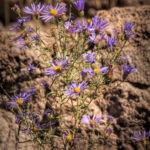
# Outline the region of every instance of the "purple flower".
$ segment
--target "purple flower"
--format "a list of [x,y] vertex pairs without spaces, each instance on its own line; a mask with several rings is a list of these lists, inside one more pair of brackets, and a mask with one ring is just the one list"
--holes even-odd
[[111,135],[112,131],[111,127],[110,129],[109,127],[107,130],[106,128],[105,136],[108,137]]
[[29,28],[25,30],[17,37],[12,40],[12,41],[16,41],[20,39],[26,39],[29,32],[32,32],[34,29],[33,28],[29,26]]
[[107,39],[107,44],[111,51],[112,53],[113,51],[113,46],[117,45],[116,44],[116,37],[112,37],[108,36]]
[[92,69],[88,68],[84,69],[86,70],[81,71],[81,74],[84,79],[86,77],[88,73],[92,76],[94,75],[94,73]]
[[33,3],[32,2],[31,7],[30,9],[27,5],[23,10],[26,14],[33,15],[40,15],[47,7],[47,5],[41,5],[41,4],[40,2],[37,6]]
[[27,90],[28,93],[34,94],[38,91],[40,91],[40,89],[45,85],[42,83],[38,84],[36,84],[35,87],[30,88],[32,89]]
[[132,33],[133,24],[131,22],[127,22],[127,20],[124,25],[124,29],[122,29],[123,34],[128,38],[133,38],[134,33]]
[[34,66],[30,64],[28,68],[26,69],[30,72],[32,71],[36,69],[35,68]]
[[95,127],[95,124],[98,123],[105,123],[103,121],[99,121],[104,117],[102,115],[100,118],[100,115],[96,117],[96,113],[95,112],[93,116],[91,119],[89,115],[83,115],[81,121],[82,122],[86,124],[93,125],[91,126]]
[[123,66],[123,79],[124,79],[130,74],[136,72],[137,72],[139,71],[132,66],[127,66],[127,63],[124,63]]
[[73,2],[73,4],[78,11],[80,11],[84,10],[85,0],[79,0],[75,2]]
[[108,71],[109,67],[102,67],[101,69],[101,65],[99,68],[95,68],[93,74],[93,75],[96,74],[106,74]]
[[20,35],[12,40],[12,41],[16,41],[20,39],[21,41],[21,39],[25,39],[27,36],[27,32],[25,31],[23,31]]
[[12,25],[9,29],[10,31],[14,31],[20,28],[21,25],[19,24],[16,24]]
[[16,123],[19,124],[20,124],[23,119],[23,115],[22,114],[18,114],[20,115],[16,116]]
[[71,26],[73,22],[71,21],[67,21],[68,22],[65,22],[64,26],[68,31]]
[[39,35],[35,34],[34,36],[33,34],[34,39],[38,41],[40,41],[40,39]]
[[29,38],[25,40],[23,39],[18,40],[18,44],[22,45],[18,48],[23,48],[27,46],[28,47],[30,47],[32,42],[35,41],[33,39]]
[[75,24],[76,29],[76,33],[77,31],[78,33],[86,30],[88,26],[88,25],[87,21],[83,20],[84,21],[80,22],[77,20]]
[[137,141],[146,141],[150,136],[150,132],[146,133],[146,131],[141,132],[140,130],[138,134],[136,134],[134,133],[132,137],[131,135],[131,138]]
[[87,54],[83,54],[83,56],[86,62],[92,63],[96,62],[95,57],[96,59],[96,55],[93,53],[87,52]]
[[30,21],[31,17],[29,16],[25,16],[27,17],[24,17],[20,19],[17,20],[17,23],[21,25],[22,24],[26,22]]
[[103,22],[102,19],[99,17],[95,16],[96,17],[92,18],[92,21],[90,25],[94,27],[95,30],[100,32],[100,31],[105,29],[110,25],[108,24],[106,18]]
[[61,15],[61,14],[66,12],[66,5],[62,5],[58,3],[57,2],[56,7],[52,7],[54,6],[50,5],[49,8],[51,10],[47,11],[46,10],[41,14],[44,14],[40,17],[44,20],[45,20],[45,22],[49,21],[51,19],[56,17],[57,16]]
[[88,41],[92,42],[92,43],[96,44],[103,40],[105,34],[104,33],[103,31],[101,35],[96,35],[95,33],[91,33],[93,34],[89,37]]
[[34,132],[38,132],[36,131],[41,130],[45,128],[45,124],[40,124],[38,119],[37,121],[33,120],[31,124],[30,122],[23,131],[24,133],[29,134],[33,133]]
[[18,29],[20,29],[24,28],[23,24],[26,22],[30,21],[31,17],[30,19],[30,16],[26,16],[28,17],[24,17],[22,18],[17,20],[17,24],[14,24],[11,28],[10,26],[9,30],[14,31]]
[[54,61],[50,61],[50,62],[54,68],[46,68],[45,75],[51,75],[51,77],[55,77],[60,74],[61,74],[62,71],[66,70],[65,67],[69,66],[65,64],[69,63],[68,62],[69,58],[67,56],[66,58],[63,62],[63,60],[59,58],[56,60],[58,60],[58,64]]
[[11,108],[15,106],[21,105],[27,102],[29,99],[31,95],[31,94],[24,93],[20,93],[20,94],[12,97],[12,100],[15,102],[7,102],[7,105],[11,106],[9,107]]
[[85,81],[82,81],[81,84],[80,82],[78,86],[74,80],[72,83],[71,81],[71,84],[67,87],[70,89],[65,89],[64,92],[65,95],[69,95],[69,97],[71,97],[75,95],[75,96],[79,97],[79,96],[83,90],[87,89],[88,88],[87,85],[89,83],[85,83]]

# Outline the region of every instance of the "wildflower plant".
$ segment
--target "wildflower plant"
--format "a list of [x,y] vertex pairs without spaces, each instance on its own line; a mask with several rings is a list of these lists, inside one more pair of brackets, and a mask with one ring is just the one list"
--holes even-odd
[[[13,42],[19,43],[16,45],[21,49],[31,49],[37,45],[42,52],[43,56],[48,52],[52,56],[47,56],[48,62],[42,61],[45,66],[45,70],[43,74],[48,77],[49,83],[43,84],[45,83],[40,82],[36,85],[31,83],[29,89],[25,89],[26,92],[21,93],[13,98],[11,102],[7,102],[8,107],[16,114],[19,126],[17,138],[19,143],[19,132],[23,132],[29,134],[31,137],[31,141],[36,142],[43,150],[45,142],[49,144],[53,147],[52,142],[55,137],[62,140],[64,144],[64,149],[70,148],[70,150],[79,139],[78,134],[82,126],[91,126],[91,132],[95,131],[95,127],[99,129],[99,135],[96,141],[109,139],[113,133],[112,125],[114,118],[110,115],[98,115],[95,113],[91,117],[89,108],[92,101],[97,101],[99,88],[104,86],[109,86],[113,79],[113,63],[120,61],[127,61],[126,57],[120,55],[127,42],[133,37],[134,33],[132,32],[133,24],[129,22],[125,22],[124,27],[113,36],[107,35],[107,29],[110,23],[98,16],[96,16],[90,19],[83,19],[85,0],[79,0],[75,1],[70,0],[68,8],[64,1],[58,2],[54,5],[50,4],[49,5],[40,3],[32,3],[31,6],[25,6],[21,12],[19,5],[15,10],[18,15],[18,20],[16,24],[9,29],[12,30],[16,30],[21,33]],[[40,33],[40,20],[51,25],[55,19],[56,28],[52,29],[50,26],[51,35],[47,36],[48,40],[54,39],[53,47],[49,48],[43,37]],[[38,95],[42,96],[46,103],[47,110],[41,114],[35,113],[31,108],[34,95]],[[137,69],[124,63],[123,68],[123,82],[130,73],[137,72]],[[68,128],[65,123],[65,118],[63,118],[64,114],[69,112],[71,113],[72,121],[72,127]],[[80,19],[78,20],[73,20],[74,16],[73,17],[72,7],[74,7],[79,11]],[[29,64],[27,71],[31,73],[38,67],[35,65]],[[30,27],[28,23],[32,17],[36,19],[36,25]],[[49,91],[43,96],[43,90],[47,84]],[[56,109],[53,104],[57,98],[59,109],[55,110]],[[141,139],[135,135],[132,139]],[[56,134],[58,127],[58,123],[60,132]],[[101,47],[103,41],[106,45]],[[24,14],[30,16],[24,17]],[[53,97],[53,101],[49,100]]]

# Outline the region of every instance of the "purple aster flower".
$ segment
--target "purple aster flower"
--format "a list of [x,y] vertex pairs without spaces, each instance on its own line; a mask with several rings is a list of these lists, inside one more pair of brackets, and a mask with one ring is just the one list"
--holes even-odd
[[92,69],[88,68],[84,69],[86,70],[81,71],[82,78],[85,78],[88,74],[89,73],[92,77],[94,74],[94,73]]
[[123,28],[122,31],[125,36],[125,37],[129,38],[133,38],[134,33],[132,33],[133,24],[130,22],[125,22],[124,26],[124,30]]
[[9,29],[10,31],[14,31],[20,28],[20,24],[16,24],[12,25]]
[[89,37],[88,41],[92,42],[92,43],[96,44],[103,40],[105,34],[104,33],[103,31],[101,35],[97,35],[94,33]]
[[25,16],[27,17],[24,17],[20,19],[17,20],[17,23],[21,25],[22,24],[26,22],[30,21],[31,17],[29,16]]
[[25,30],[17,37],[12,40],[12,41],[16,41],[20,39],[26,39],[28,34],[29,33],[33,31],[34,29],[33,28],[29,26],[29,28]]
[[76,28],[76,32],[79,32],[77,33],[85,31],[87,29],[88,25],[87,21],[83,20],[84,21],[80,22],[77,20],[75,24]]
[[92,21],[90,25],[94,27],[94,29],[100,32],[102,30],[106,29],[109,25],[106,19],[103,21],[102,22],[102,18],[95,16],[96,17],[92,18]]
[[50,5],[49,8],[51,10],[47,11],[46,10],[41,14],[44,14],[40,17],[44,20],[45,20],[45,22],[49,21],[51,19],[56,17],[57,16],[61,15],[61,14],[66,12],[67,10],[66,9],[66,5],[62,5],[58,3],[57,2],[56,7],[52,7],[54,6]]
[[16,123],[19,124],[20,124],[23,119],[23,115],[22,114],[18,114],[20,115],[16,116]]
[[104,123],[104,122],[100,120],[104,117],[102,116],[100,116],[100,115],[96,117],[96,113],[95,112],[93,116],[91,119],[89,115],[83,115],[81,121],[82,122],[86,124],[93,125],[91,126],[95,127],[95,124],[100,123]]
[[27,117],[29,113],[27,112],[26,112],[22,114],[18,114],[16,117],[16,123],[19,124],[23,121],[25,117]]
[[96,59],[96,55],[93,53],[87,52],[87,54],[83,54],[83,56],[86,62],[92,63],[96,62],[95,57]]
[[28,17],[24,17],[22,18],[17,20],[17,24],[15,24],[11,27],[8,29],[11,31],[15,31],[15,30],[24,28],[24,25],[22,25],[26,22],[30,21],[31,17],[30,19],[30,16],[26,16]]
[[77,0],[79,1],[73,2],[73,4],[78,11],[80,11],[84,10],[85,2],[85,0]]
[[116,37],[112,37],[108,36],[107,39],[107,44],[111,51],[112,53],[113,51],[113,46],[117,45],[116,44]]
[[21,105],[27,102],[29,99],[31,95],[32,94],[23,93],[19,93],[21,94],[11,97],[14,102],[7,102],[7,105],[11,106],[9,107],[11,108],[15,106]]
[[40,15],[47,7],[47,5],[41,5],[41,3],[38,3],[37,7],[33,2],[31,5],[31,7],[30,9],[27,5],[23,10],[26,14],[33,15]]
[[150,136],[150,134],[148,133],[146,133],[146,131],[141,132],[140,130],[138,134],[136,134],[134,133],[132,137],[131,135],[131,138],[137,141],[146,141]]
[[69,30],[73,22],[72,21],[68,21],[64,23],[64,27],[68,30]]
[[29,67],[26,69],[30,72],[32,71],[36,69],[35,68],[33,65],[29,64]]
[[32,89],[27,90],[27,92],[32,94],[32,95],[36,93],[36,92],[41,90],[41,88],[45,85],[42,83],[38,84],[36,84],[35,87],[30,88]]
[[70,27],[69,32],[73,38],[75,37],[76,29],[75,28],[71,28]]
[[33,34],[34,39],[38,41],[40,41],[40,39],[39,35],[35,34],[34,36]]
[[67,58],[63,61],[62,59],[58,58],[57,61],[58,59],[58,64],[54,61],[50,61],[50,62],[54,68],[46,68],[45,75],[51,75],[51,77],[55,77],[60,74],[61,74],[62,71],[67,70],[64,68],[68,67],[67,62],[68,64],[69,57],[65,57]]
[[87,89],[88,88],[87,85],[89,83],[85,83],[85,81],[82,81],[81,84],[80,82],[78,86],[74,80],[72,83],[71,81],[71,84],[67,87],[70,89],[65,89],[64,92],[65,95],[69,95],[69,97],[71,97],[75,95],[75,96],[79,97],[79,96],[83,90]]
[[136,72],[137,72],[139,71],[132,66],[127,66],[127,63],[124,63],[123,66],[123,79],[124,79],[130,74]]
[[96,74],[106,74],[109,70],[108,71],[109,67],[102,67],[101,69],[101,65],[99,68],[95,68],[93,74],[93,75]]
[[112,131],[111,127],[110,129],[109,127],[107,130],[106,128],[105,136],[108,137],[111,135]]
[[27,46],[28,47],[30,47],[32,42],[35,41],[33,39],[29,38],[25,40],[24,39],[20,39],[18,40],[18,44],[20,44],[20,47],[18,48],[23,48]]
[[23,131],[24,133],[29,134],[33,133],[34,132],[38,132],[36,131],[41,130],[45,128],[45,124],[40,124],[38,119],[37,121],[33,120],[31,124],[30,122]]
[[12,41],[16,41],[20,39],[21,41],[21,39],[25,39],[27,36],[27,32],[25,31],[23,31],[20,35],[12,40]]

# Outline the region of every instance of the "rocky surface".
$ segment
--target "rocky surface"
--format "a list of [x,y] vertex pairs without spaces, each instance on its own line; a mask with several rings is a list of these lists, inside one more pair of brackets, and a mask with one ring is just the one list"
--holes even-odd
[[[150,6],[145,6],[141,7],[133,7],[119,8],[115,7],[108,11],[99,11],[97,14],[103,18],[107,18],[107,20],[111,23],[110,27],[110,31],[117,28],[118,30],[124,23],[124,21],[130,21],[134,23],[135,38],[128,43],[127,44],[121,56],[125,56],[129,57],[129,62],[133,65],[138,69],[138,73],[129,76],[126,82],[121,82],[122,79],[121,74],[121,69],[118,64],[114,64],[114,79],[113,88],[106,92],[102,94],[101,89],[99,98],[94,101],[90,106],[91,110],[98,113],[102,113],[102,114],[107,112],[115,117],[115,120],[113,126],[113,135],[111,136],[109,144],[104,149],[103,145],[99,145],[97,149],[114,150],[144,150],[141,143],[136,143],[130,138],[133,133],[140,130],[144,130],[149,131],[150,117],[150,93],[150,64],[150,28]],[[40,52],[38,47],[33,47],[32,50],[30,49],[21,50],[14,45],[11,41],[14,37],[16,33],[10,33],[4,28],[0,26],[0,95],[1,99],[0,104],[0,118],[1,122],[0,127],[0,150],[16,150],[14,149],[22,150],[31,150],[37,148],[31,143],[21,143],[18,145],[16,145],[17,125],[15,122],[15,117],[7,108],[5,104],[6,101],[9,101],[9,97],[6,95],[6,91],[11,95],[16,92],[27,89],[30,80],[27,68],[30,62],[35,65],[39,64],[35,73],[34,80],[36,81],[33,84],[46,81],[51,82],[48,78],[44,76],[44,65],[42,64],[43,60],[49,58],[42,57],[38,57]],[[46,107],[46,103],[44,103],[40,97],[37,96],[36,105],[34,105],[35,111],[42,113]],[[86,144],[83,140],[78,142],[76,149],[84,149]],[[86,131],[85,133],[84,128],[81,132],[81,136],[83,135],[90,139],[90,137]],[[21,140],[25,140],[29,138],[23,134],[21,136]],[[59,143],[54,145],[59,146]],[[115,85],[119,85],[115,87]]]
[[90,16],[95,16],[97,11],[98,10],[109,9],[113,7],[120,7],[135,6],[133,7],[145,5],[150,5],[150,0],[86,0],[86,14]]

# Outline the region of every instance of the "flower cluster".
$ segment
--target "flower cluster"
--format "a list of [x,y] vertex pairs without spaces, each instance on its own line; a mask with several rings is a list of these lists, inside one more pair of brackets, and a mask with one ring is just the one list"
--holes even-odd
[[[75,144],[81,125],[86,124],[92,127],[92,134],[95,134],[96,139],[91,141],[93,146],[93,141],[100,142],[102,140],[106,143],[113,131],[112,126],[114,119],[114,117],[110,115],[98,115],[94,112],[93,116],[88,115],[90,106],[93,101],[97,101],[99,90],[101,86],[106,85],[105,89],[109,90],[108,86],[112,83],[115,70],[114,65],[117,62],[123,64],[123,82],[130,74],[138,71],[131,65],[126,65],[129,63],[127,57],[121,55],[125,45],[133,36],[133,24],[130,22],[126,22],[122,28],[120,33],[116,31],[107,31],[110,24],[105,18],[103,19],[99,16],[87,19],[82,18],[84,17],[85,0],[68,0],[69,6],[65,3],[61,1],[55,3],[55,5],[38,3],[33,3],[29,6],[25,6],[22,11],[17,5],[12,9],[18,13],[18,18],[17,23],[10,28],[11,31],[16,30],[19,32],[13,41],[19,44],[19,48],[30,49],[34,47],[39,47],[35,50],[40,50],[40,55],[37,57],[41,57],[40,62],[44,56],[45,71],[41,73],[41,76],[45,75],[46,83],[41,82],[41,81],[36,84],[31,80],[35,79],[36,72],[34,71],[38,65],[28,63],[27,71],[30,79],[29,84],[30,88],[23,92],[11,97],[12,101],[6,103],[17,116],[16,122],[19,126],[18,131],[18,137],[20,130],[30,135],[31,137],[31,141],[36,142],[43,148],[45,143],[53,144],[53,139],[61,136],[64,143],[64,149],[72,149]],[[41,32],[39,21],[53,23],[57,23],[57,28],[51,28],[52,33],[45,37],[49,38],[45,41]],[[150,135],[150,133],[142,132],[139,131],[139,134],[134,134],[131,138],[137,141],[148,142]],[[34,106],[36,101],[32,102],[32,99],[35,99],[39,96],[45,104],[44,110],[39,113],[35,112]],[[71,112],[72,128],[67,128],[68,126],[67,121],[64,122],[64,113],[68,113],[67,111]],[[77,10],[81,18],[79,19],[74,19],[74,14],[71,10],[74,6]],[[36,21],[36,25],[33,27],[28,23],[33,17]],[[95,129],[100,127],[102,132],[98,133],[98,137],[95,133]],[[48,39],[53,41],[50,47],[47,43]],[[47,57],[45,57],[48,52],[50,52]],[[50,59],[49,63],[46,58]],[[28,15],[25,17],[21,15]]]

